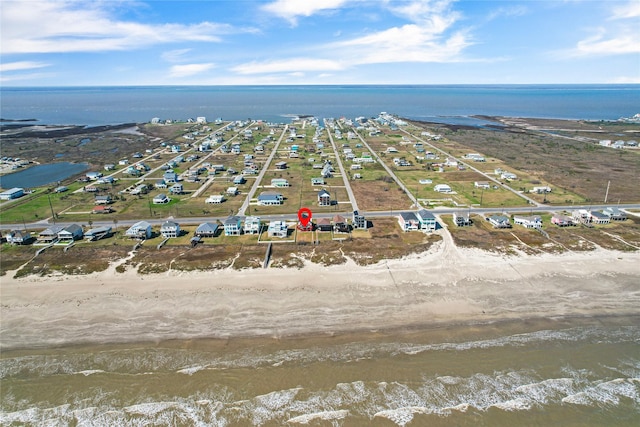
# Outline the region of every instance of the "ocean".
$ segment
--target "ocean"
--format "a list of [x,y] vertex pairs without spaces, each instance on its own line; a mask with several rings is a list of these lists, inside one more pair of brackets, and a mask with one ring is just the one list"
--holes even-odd
[[609,426],[637,426],[640,419],[640,324],[637,318],[598,318],[539,320],[406,331],[376,332],[319,337],[278,339],[180,340],[159,343],[102,345],[3,352],[0,361],[1,396],[0,425],[193,426],[271,426],[294,425],[373,426],[512,426],[516,425]]
[[212,121],[217,118],[228,120],[260,119],[270,122],[289,122],[292,116],[311,115],[319,118],[340,117],[376,116],[382,111],[417,120],[474,124],[473,115],[599,120],[614,120],[640,113],[640,85],[470,85],[396,86],[365,85],[361,86],[181,86],[141,87],[40,87],[33,88],[0,87],[0,118],[7,120],[36,119],[36,124],[51,124],[102,125],[149,121],[154,118],[181,120],[203,116]]

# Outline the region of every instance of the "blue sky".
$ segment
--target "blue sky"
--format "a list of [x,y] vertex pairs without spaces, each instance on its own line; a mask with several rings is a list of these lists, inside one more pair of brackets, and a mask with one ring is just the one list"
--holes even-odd
[[485,84],[570,83],[640,83],[640,1],[531,0],[527,1],[377,0],[272,0],[128,1],[0,0],[0,83],[5,86],[298,84]]

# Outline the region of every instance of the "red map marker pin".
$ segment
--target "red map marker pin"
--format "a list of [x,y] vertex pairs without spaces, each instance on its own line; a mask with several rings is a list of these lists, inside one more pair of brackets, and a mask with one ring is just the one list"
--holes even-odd
[[303,227],[306,227],[311,220],[312,216],[312,211],[308,208],[301,208],[298,212],[298,217],[300,222]]

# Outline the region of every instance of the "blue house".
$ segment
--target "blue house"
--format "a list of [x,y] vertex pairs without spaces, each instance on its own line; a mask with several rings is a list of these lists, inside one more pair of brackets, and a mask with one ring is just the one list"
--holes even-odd
[[420,224],[420,229],[426,232],[428,232],[436,230],[437,222],[435,216],[430,212],[424,209],[420,209],[416,214],[416,217]]
[[230,216],[225,220],[224,225],[225,236],[236,236],[241,234],[242,228],[241,221],[240,217],[236,216]]

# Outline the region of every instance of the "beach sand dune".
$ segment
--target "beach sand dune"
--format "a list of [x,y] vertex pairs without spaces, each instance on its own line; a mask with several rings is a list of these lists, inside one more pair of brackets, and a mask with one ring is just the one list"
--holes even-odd
[[0,342],[2,349],[88,343],[132,342],[208,337],[217,338],[253,336],[276,337],[433,326],[545,317],[640,314],[640,254],[604,250],[576,253],[508,256],[471,249],[456,248],[447,237],[427,252],[396,260],[387,260],[372,266],[361,267],[350,261],[343,265],[327,267],[309,263],[302,269],[260,269],[236,271],[231,269],[196,272],[170,271],[162,274],[140,275],[134,272],[116,273],[114,269],[85,276],[61,276],[13,278],[11,273],[1,281]]

